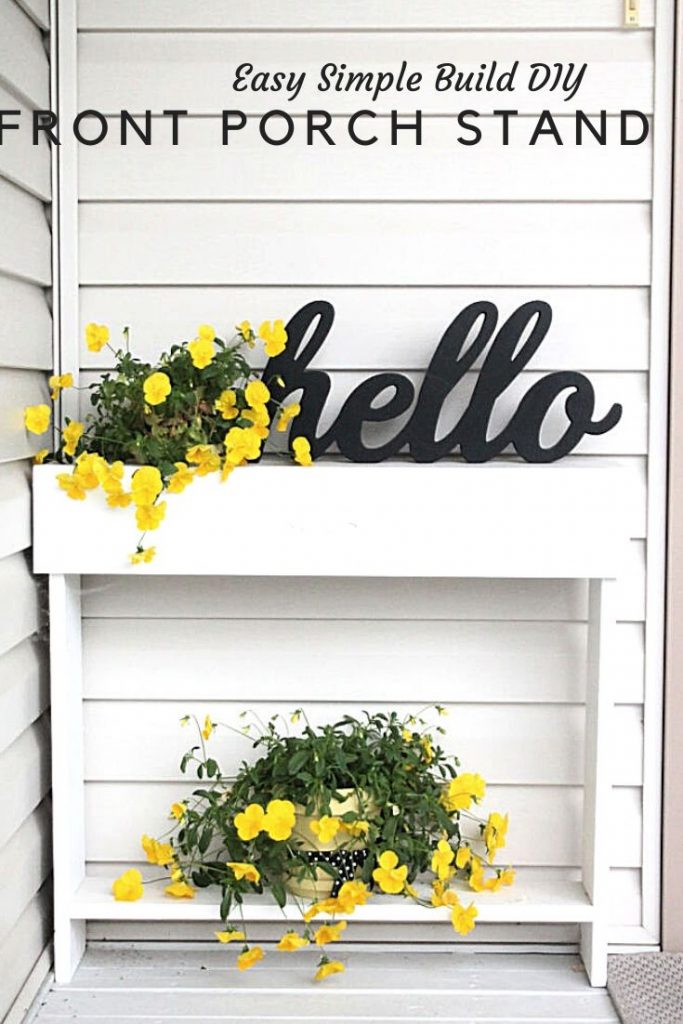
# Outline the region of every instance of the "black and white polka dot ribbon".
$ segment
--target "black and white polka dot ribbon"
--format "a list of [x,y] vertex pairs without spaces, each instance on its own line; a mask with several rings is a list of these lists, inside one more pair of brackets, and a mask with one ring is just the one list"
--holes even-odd
[[321,851],[307,851],[306,857],[309,864],[315,866],[325,862],[336,869],[338,876],[334,881],[331,893],[332,899],[337,896],[343,883],[355,879],[357,870],[362,868],[370,852],[366,849],[349,851],[343,850]]

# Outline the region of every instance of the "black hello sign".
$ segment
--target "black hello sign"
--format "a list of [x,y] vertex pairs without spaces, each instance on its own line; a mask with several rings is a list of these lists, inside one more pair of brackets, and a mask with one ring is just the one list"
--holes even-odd
[[[318,437],[319,421],[332,386],[328,373],[308,367],[330,332],[334,319],[334,308],[327,300],[306,303],[287,324],[289,340],[285,351],[267,362],[263,375],[271,391],[273,402],[282,402],[292,393],[301,391],[301,412],[294,422],[291,437],[308,437],[314,459],[334,445],[350,461],[366,463],[381,462],[406,449],[417,462],[432,463],[457,450],[467,462],[480,463],[491,459],[510,447],[527,462],[544,463],[554,461],[570,453],[585,435],[601,435],[612,429],[621,418],[622,406],[615,403],[601,419],[594,419],[595,392],[587,376],[575,371],[549,372],[529,387],[503,429],[493,438],[487,435],[495,401],[522,372],[546,336],[552,321],[552,309],[545,301],[524,302],[497,330],[499,311],[491,301],[477,301],[465,307],[449,325],[436,348],[415,400],[415,385],[398,372],[379,372],[361,382],[345,401],[334,423]],[[444,403],[488,346],[471,398],[456,425],[446,435],[437,438],[437,426]],[[389,441],[377,447],[368,447],[362,438],[364,424],[386,422],[406,413],[415,405],[411,416]],[[546,448],[541,445],[541,429],[551,407],[563,395],[567,426],[562,435]]]

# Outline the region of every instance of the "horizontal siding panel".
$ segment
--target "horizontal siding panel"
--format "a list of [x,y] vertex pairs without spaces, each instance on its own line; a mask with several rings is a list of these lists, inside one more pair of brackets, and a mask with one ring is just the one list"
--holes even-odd
[[49,705],[49,689],[47,659],[47,650],[33,637],[23,641],[0,657],[0,751],[7,749],[31,724],[39,718]]
[[2,532],[0,536],[0,558],[22,551],[31,544],[31,507],[30,470],[28,464],[24,462],[0,464],[0,522],[2,522]]
[[51,370],[53,361],[52,350],[52,316],[45,291],[39,286],[0,275],[0,365],[14,368]]
[[0,975],[0,1017],[4,1017],[21,990],[25,979],[31,968],[36,962],[50,940],[52,935],[51,914],[52,893],[50,884],[46,883],[36,895],[10,933],[0,945],[0,961],[2,968]]
[[[520,118],[511,129],[511,144],[504,150],[505,174],[500,173],[502,126],[482,121],[482,143],[469,148],[455,143],[459,136],[470,138],[451,117],[424,119],[422,145],[414,146],[414,137],[408,133],[399,146],[386,144],[364,147],[350,141],[343,118],[336,118],[328,131],[337,144],[331,147],[319,137],[313,149],[307,143],[306,131],[298,130],[286,148],[287,173],[283,174],[282,149],[264,144],[254,117],[242,131],[233,133],[229,147],[223,147],[221,118],[190,118],[182,124],[179,146],[171,145],[171,124],[154,118],[151,146],[145,146],[134,138],[123,148],[117,123],[111,122],[109,136],[100,146],[79,148],[79,183],[81,200],[243,200],[507,201],[647,200],[651,198],[651,145],[620,147],[618,118],[609,118],[608,145],[575,145],[574,119],[557,120],[565,145],[560,156],[555,142],[545,140],[533,147],[529,147],[536,119]],[[381,126],[359,128],[363,135],[382,137],[385,129]]]
[[[193,676],[192,699],[219,700],[229,694],[224,678],[213,673],[215,664],[228,664],[248,635],[251,646],[260,651],[258,676],[249,683],[249,702],[279,700],[285,692],[295,704],[309,692],[302,680],[316,678],[315,699],[334,705],[342,692],[349,701],[410,701],[415,695],[415,680],[420,678],[420,696],[425,702],[468,703],[577,702],[585,696],[585,626],[581,623],[342,620],[148,619],[86,619],[84,623],[84,687],[88,698],[100,700],[148,700],[154,696],[147,682],[153,676],[163,650],[164,699],[181,700],[187,693],[187,679]],[[642,701],[643,638],[641,625],[630,623],[619,625],[617,700],[623,703]],[[324,676],[317,678],[320,664],[325,666]],[[199,649],[195,641],[199,634],[203,638]]]
[[32,107],[49,109],[49,65],[40,30],[34,22],[14,0],[4,0],[0,17],[0,80],[13,92],[29,101]]
[[49,0],[17,0],[20,6],[34,21],[41,29],[45,30],[49,29],[50,23],[50,19]]
[[[106,113],[176,108],[204,114],[218,113],[224,107],[259,113],[286,105],[290,114],[310,108],[345,114],[370,106],[379,113],[395,109],[405,112],[446,113],[472,108],[485,112],[506,107],[532,113],[545,108],[566,114],[567,107],[561,92],[529,92],[527,67],[534,62],[554,63],[587,62],[589,67],[578,94],[580,107],[586,111],[636,109],[651,113],[653,96],[653,33],[544,33],[502,32],[474,33],[348,34],[220,33],[109,33],[82,34],[79,55],[79,101],[81,109],[90,108]],[[325,63],[346,64],[348,70],[363,71],[380,68],[398,72],[402,60],[424,76],[420,92],[385,91],[374,104],[369,93],[318,91],[319,73]],[[460,93],[434,90],[437,64],[453,62],[465,73],[478,73],[483,62],[489,65],[495,59],[500,70],[508,70],[517,59],[520,63],[514,92]],[[295,101],[288,101],[282,93],[232,91],[236,67],[250,59],[257,68],[307,73],[304,85]]]
[[0,463],[13,461],[33,456],[41,447],[48,447],[51,442],[51,429],[38,436],[26,431],[24,423],[24,410],[26,406],[43,403],[49,404],[49,393],[46,376],[36,371],[4,369],[0,368]]
[[[581,860],[581,815],[582,793],[580,788],[562,787],[491,786],[481,812],[497,809],[510,814],[510,833],[504,854],[499,855],[500,862],[526,866],[543,865],[576,866]],[[87,835],[86,859],[103,871],[102,865],[109,864],[113,876],[122,869],[117,865],[144,861],[140,845],[141,834],[162,835],[169,829],[168,809],[173,801],[190,796],[192,787],[186,784],[152,783],[110,783],[88,782],[85,788]],[[639,788],[618,787],[613,790],[611,801],[612,839],[611,864],[622,867],[639,867],[641,860],[641,792]],[[553,821],[553,828],[539,827],[539,823]],[[144,865],[142,873],[150,873],[149,865]]]
[[0,820],[0,848],[5,845],[22,823],[41,802],[50,789],[49,723],[45,715],[32,725],[6,750],[0,756],[0,778],[13,780],[12,785],[5,789],[3,800],[3,814]]
[[[80,316],[82,325],[92,321],[110,325],[113,346],[123,345],[122,328],[131,327],[131,346],[138,357],[152,362],[173,343],[194,338],[198,323],[212,323],[221,337],[232,339],[236,323],[247,317],[256,323],[279,316],[287,320],[308,302],[323,299],[334,305],[336,322],[311,366],[327,370],[425,369],[448,323],[468,304],[484,299],[498,305],[501,324],[524,302],[539,300],[549,302],[554,314],[550,331],[528,365],[535,370],[564,369],[630,371],[647,369],[649,362],[649,291],[644,288],[527,289],[491,288],[282,288],[252,287],[206,288],[84,287],[80,289]],[[88,350],[82,333],[80,359],[82,367],[96,369],[112,365],[114,357],[107,348],[96,354]],[[247,354],[253,366],[263,366],[265,358],[261,345]],[[577,310],[581,310],[581,328],[577,330]]]
[[[252,283],[403,285],[646,285],[650,281],[650,221],[648,204],[382,204],[369,207],[364,204],[121,204],[85,204],[80,218],[81,284],[223,285]],[[369,227],[373,234],[373,245],[367,245]]]
[[49,201],[51,193],[51,159],[48,143],[44,140],[38,147],[32,146],[31,112],[20,105],[14,97],[0,86],[0,109],[16,111],[21,110],[20,116],[6,117],[6,124],[18,123],[21,127],[16,131],[8,131],[4,136],[4,143],[0,147],[0,177],[6,178],[45,201]]
[[0,873],[6,883],[3,895],[3,912],[0,921],[0,947],[51,872],[51,831],[49,801],[44,801],[24,822],[0,851]]
[[4,611],[0,619],[0,656],[37,631],[40,624],[40,597],[26,557],[22,554],[16,554],[0,560],[0,593],[6,596],[11,594],[11,599],[4,602]]
[[[396,0],[388,5],[382,0],[290,0],[286,5],[279,0],[268,0],[237,7],[225,4],[224,0],[205,0],[199,5],[193,0],[147,0],[141,5],[138,0],[78,0],[78,20],[80,29],[103,30],[212,30],[287,29],[313,30],[336,29],[346,31],[361,29],[419,31],[444,29],[539,28],[565,29],[578,28],[621,28],[623,24],[623,7],[619,0],[576,0],[569,6],[561,0],[516,0],[515,4],[501,5],[499,0],[461,0],[455,5],[449,0],[423,0],[417,5],[409,0]],[[641,27],[651,27],[654,23],[654,0],[643,0],[641,7]]]
[[[238,681],[233,702],[197,704],[193,701],[87,701],[85,707],[85,775],[91,781],[147,779],[156,781],[183,780],[178,766],[183,753],[197,740],[194,731],[178,726],[184,714],[211,715],[214,720],[236,728],[238,735],[223,731],[212,748],[226,776],[234,775],[243,759],[251,756],[251,742],[238,733],[246,721],[239,716],[248,705],[248,695],[240,696]],[[457,712],[442,721],[447,733],[440,741],[446,749],[456,752],[466,770],[478,770],[491,784],[526,785],[579,785],[583,778],[583,707],[568,705],[491,705],[459,704]],[[640,706],[618,706],[612,717],[610,766],[613,784],[639,786],[642,779],[642,710]],[[303,686],[298,702],[293,694],[286,703],[266,704],[258,709],[263,721],[275,713],[287,716],[303,700],[307,716],[312,725],[322,724],[343,713],[360,714],[362,710],[387,710],[387,706],[365,700],[362,706],[338,701],[333,705],[310,702]],[[399,713],[413,714],[421,705],[390,702]],[[115,744],[101,742],[107,736],[116,736]]]
[[43,203],[11,183],[0,179],[0,213],[3,229],[0,235],[0,273],[20,277],[38,284],[49,285],[51,278],[51,239],[50,230]]

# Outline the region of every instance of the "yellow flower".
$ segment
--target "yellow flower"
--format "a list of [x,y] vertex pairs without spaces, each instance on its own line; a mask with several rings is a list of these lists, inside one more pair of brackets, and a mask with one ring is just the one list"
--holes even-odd
[[489,816],[483,831],[483,837],[490,861],[494,862],[497,851],[506,846],[506,837],[508,826],[508,815],[504,816],[496,812],[492,812]]
[[138,529],[143,532],[151,530],[157,529],[165,517],[167,504],[165,501],[155,505],[143,505],[138,507],[136,511],[136,524]]
[[405,743],[411,743],[413,740],[413,734],[408,729],[404,728],[402,731],[402,738]]
[[507,868],[500,872],[499,877],[500,881],[503,886],[510,886],[514,883],[516,871],[512,868]]
[[292,403],[281,409],[276,428],[278,432],[284,432],[287,428],[291,421],[299,415],[301,411],[301,407],[299,403]]
[[342,822],[341,826],[350,836],[357,837],[367,835],[369,831],[369,822],[362,820],[357,820],[350,822]]
[[379,885],[383,892],[391,894],[399,894],[404,888],[408,871],[407,865],[399,866],[399,858],[394,851],[388,850],[381,854],[379,858],[379,866],[373,870],[373,878]]
[[265,812],[262,806],[258,804],[252,803],[246,807],[244,811],[237,814],[234,819],[234,823],[239,837],[242,841],[249,841],[255,838],[263,829],[263,824],[265,816]]
[[312,463],[311,448],[310,443],[305,437],[296,437],[292,443],[292,447],[294,454],[294,461],[302,466],[310,466]]
[[340,829],[341,823],[339,819],[325,815],[318,820],[312,820],[310,823],[311,832],[324,844],[330,843],[335,837]]
[[202,369],[208,366],[213,361],[215,353],[215,347],[212,340],[207,337],[198,337],[187,346],[191,356],[194,367],[198,369]]
[[85,500],[86,493],[81,480],[75,473],[71,474],[61,473],[57,476],[59,487],[65,491],[68,497],[74,500]]
[[82,453],[76,461],[76,467],[73,472],[79,479],[82,485],[86,490],[95,489],[98,487],[103,474],[107,469],[107,464],[102,457],[94,453]]
[[261,876],[259,870],[253,865],[247,863],[237,862],[227,862],[227,866],[232,870],[236,880],[239,881],[243,879],[247,881],[255,884],[259,882]]
[[[151,563],[156,555],[156,549],[153,545],[147,548],[140,548],[130,555],[130,560],[133,565],[143,564],[147,564]],[[108,499],[108,504],[112,504],[111,503]]]
[[437,848],[433,854],[431,862],[431,869],[433,873],[437,875],[439,880],[444,881],[448,879],[453,873],[452,863],[455,858],[455,854],[447,840],[443,839],[438,842]]
[[121,491],[120,493],[110,493],[107,497],[107,506],[114,508],[126,508],[131,504],[132,498],[132,494]]
[[254,332],[251,324],[248,320],[244,320],[240,324],[236,325],[237,332],[241,335],[242,339],[252,347],[254,346]]
[[226,459],[232,465],[239,465],[245,461],[258,459],[261,453],[261,439],[254,427],[247,428],[233,427],[228,432],[225,439]]
[[51,418],[51,411],[49,406],[45,404],[40,404],[33,406],[27,406],[24,410],[24,423],[27,431],[36,435],[40,435],[46,432],[50,424]]
[[465,810],[469,809],[473,800],[477,802],[483,799],[486,789],[486,783],[479,774],[463,773],[452,780],[445,789],[442,797],[442,801],[446,809],[450,812]]
[[168,843],[162,843],[146,834],[142,836],[141,843],[143,849],[146,854],[148,862],[160,866],[165,866],[173,861],[174,857],[172,846]]
[[264,341],[264,349],[266,354],[270,357],[274,357],[280,354],[286,347],[288,337],[283,320],[279,319],[274,321],[272,325],[269,321],[264,321],[260,326],[258,330],[259,338]]
[[248,383],[244,392],[245,398],[248,404],[253,408],[264,405],[270,401],[271,396],[268,387],[264,384],[262,380],[253,380]]
[[270,838],[276,841],[283,841],[290,838],[295,824],[295,810],[294,805],[291,801],[275,799],[270,801],[267,805],[262,827],[268,834]]
[[231,420],[237,418],[240,411],[236,405],[237,396],[235,391],[231,389],[227,389],[222,391],[220,395],[214,404],[215,410],[219,412],[224,420]]
[[472,855],[471,847],[464,845],[457,850],[455,863],[458,869],[463,869],[467,867],[471,861]]
[[112,886],[112,890],[115,900],[119,901],[132,902],[140,899],[143,895],[143,885],[142,876],[139,870],[135,869],[129,869],[113,882]]
[[175,494],[181,493],[184,489],[192,483],[194,478],[194,472],[189,468],[185,462],[175,462],[176,472],[170,476],[167,487],[168,493]]
[[219,469],[220,467],[220,458],[213,445],[197,444],[186,451],[186,460],[190,463],[197,465],[196,472],[198,476],[204,476]]
[[204,341],[213,342],[216,337],[216,333],[215,329],[212,325],[202,324],[197,329],[197,334],[198,338]]
[[34,464],[39,465],[43,464],[45,460],[49,453],[49,448],[42,448],[34,455],[33,462]]
[[250,949],[246,948],[237,958],[237,966],[240,971],[248,970],[264,958],[263,950],[258,945]]
[[475,928],[475,920],[478,915],[478,910],[472,903],[466,908],[459,906],[455,906],[451,911],[451,922],[454,929],[460,935],[465,936]]
[[143,386],[144,396],[146,401],[149,405],[154,406],[163,403],[171,392],[172,388],[170,379],[166,373],[160,372],[154,372],[145,379]]
[[469,883],[471,889],[477,892],[481,892],[487,887],[484,879],[484,868],[482,862],[477,856],[473,855],[471,859]]
[[[93,471],[97,480],[102,487],[106,494],[119,495],[123,490],[121,481],[122,481],[124,470],[123,462],[119,461],[110,464],[96,456],[90,462]],[[86,461],[83,455],[81,456],[78,461],[79,467]]]
[[53,375],[49,377],[48,383],[51,390],[51,400],[56,401],[60,394],[61,390],[69,388],[73,386],[73,375],[70,373],[59,375]]
[[219,931],[214,933],[216,938],[220,943],[225,944],[235,941],[244,941],[246,937],[244,932],[236,930],[230,930],[228,931]]
[[74,456],[79,442],[84,430],[84,425],[77,421],[70,421],[64,428],[62,432],[62,445],[64,453],[69,456]]
[[103,347],[109,342],[110,335],[109,328],[104,325],[99,325],[95,323],[88,323],[85,329],[85,337],[88,350],[92,352],[100,352]]
[[132,475],[131,486],[133,501],[139,507],[152,505],[162,490],[163,484],[160,472],[155,466],[142,466]]
[[214,730],[214,724],[211,719],[208,713],[205,717],[204,726],[202,730],[202,735],[205,741],[209,740]]
[[288,952],[293,952],[308,945],[310,941],[292,930],[284,934],[277,945],[277,949]]
[[194,898],[195,893],[195,889],[185,881],[176,881],[164,889],[165,893],[176,898]]
[[339,921],[336,925],[332,924],[321,925],[314,934],[315,943],[319,946],[341,940],[341,933],[347,928],[347,921]]
[[459,905],[459,899],[456,893],[448,889],[446,884],[439,880],[434,880],[432,887],[432,893],[431,902],[434,907],[450,906],[453,907]]
[[170,812],[170,816],[179,821],[184,817],[186,810],[186,806],[184,802],[175,802],[171,805]]
[[365,883],[360,880],[351,880],[343,883],[336,898],[336,907],[332,911],[338,913],[351,914],[357,906],[365,905],[370,897],[370,893]]
[[270,417],[266,405],[256,405],[252,408],[241,412],[241,417],[251,422],[253,426],[251,428],[260,440],[264,440],[268,437],[269,431]]
[[321,963],[314,977],[314,980],[321,981],[334,974],[345,972],[345,967],[343,963],[339,961],[332,961],[326,960]]

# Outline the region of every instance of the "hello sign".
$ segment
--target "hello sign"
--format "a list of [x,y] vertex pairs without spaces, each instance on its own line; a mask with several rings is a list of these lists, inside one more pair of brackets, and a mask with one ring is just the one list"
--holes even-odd
[[[522,372],[545,338],[552,321],[552,308],[544,301],[523,303],[496,331],[499,315],[495,304],[483,300],[466,306],[448,326],[435,351],[415,400],[415,385],[398,372],[383,372],[368,377],[348,396],[331,428],[318,437],[319,421],[332,387],[328,373],[308,367],[330,332],[334,319],[334,307],[326,301],[314,301],[301,308],[287,324],[289,340],[285,351],[267,362],[263,375],[276,403],[301,390],[301,413],[294,421],[291,437],[307,436],[315,459],[334,445],[352,462],[380,462],[406,449],[417,462],[431,463],[457,450],[467,462],[485,462],[511,447],[527,462],[552,462],[570,453],[585,435],[601,435],[612,429],[621,418],[622,406],[615,403],[601,419],[593,419],[596,395],[588,377],[576,371],[549,372],[530,386],[504,428],[493,438],[487,435],[495,401]],[[437,426],[445,401],[488,347],[471,397],[457,424],[444,436],[437,438]],[[362,437],[364,424],[390,421],[408,412],[415,405],[411,416],[391,440],[377,447],[367,447]],[[563,434],[548,447],[541,447],[541,430],[551,407],[563,395],[567,425]]]

